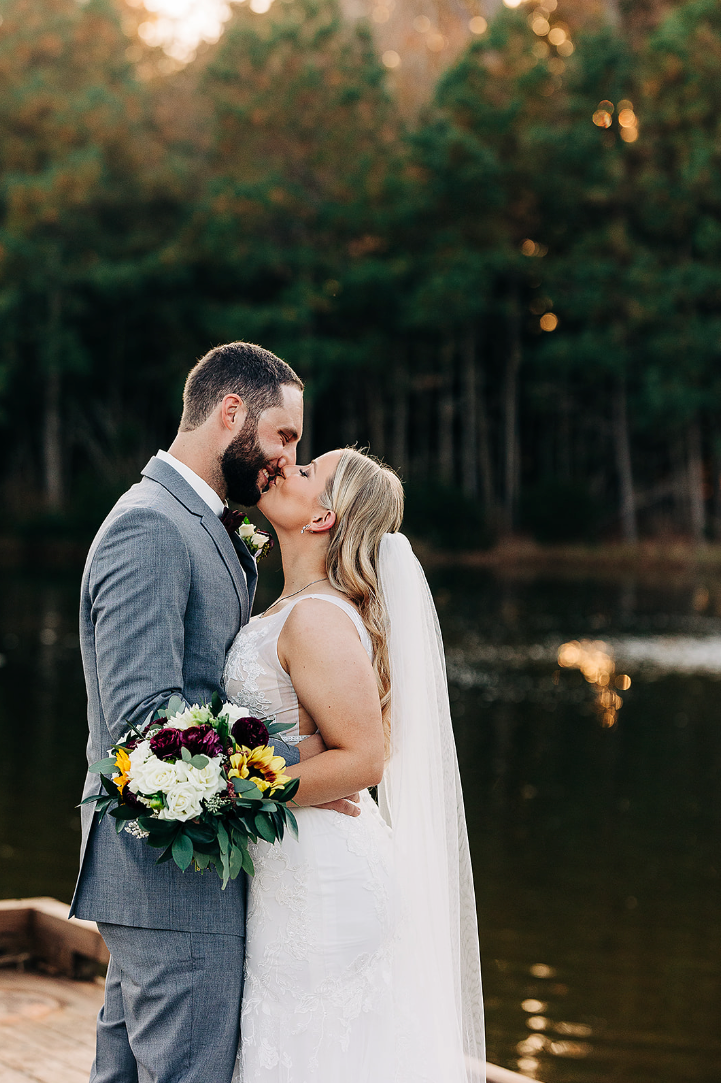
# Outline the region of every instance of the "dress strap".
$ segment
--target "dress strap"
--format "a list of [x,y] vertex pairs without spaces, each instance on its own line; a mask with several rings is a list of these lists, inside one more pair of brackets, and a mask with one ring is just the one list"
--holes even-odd
[[373,653],[372,642],[365,626],[360,616],[351,603],[337,597],[325,594],[307,594],[297,599],[285,608],[289,610],[302,601],[309,598],[323,600],[331,603],[342,609],[350,618],[355,626],[362,644],[372,661]]

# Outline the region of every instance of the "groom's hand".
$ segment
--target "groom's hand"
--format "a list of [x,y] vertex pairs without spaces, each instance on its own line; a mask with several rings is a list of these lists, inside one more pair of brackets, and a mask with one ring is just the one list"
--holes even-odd
[[[314,807],[335,811],[353,817],[360,815],[360,795],[356,793],[344,799],[341,799]],[[306,761],[328,750],[320,734],[314,734],[301,742],[299,746],[300,762]]]

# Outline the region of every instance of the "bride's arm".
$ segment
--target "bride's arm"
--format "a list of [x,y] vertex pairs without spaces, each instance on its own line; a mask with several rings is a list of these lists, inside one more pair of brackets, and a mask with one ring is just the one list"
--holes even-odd
[[371,664],[353,623],[341,609],[326,602],[310,599],[295,607],[285,624],[278,643],[279,660],[290,676],[299,701],[318,727],[328,750],[287,769],[288,774],[301,780],[295,800],[302,806],[326,804],[380,782],[384,763],[384,738],[378,692]]

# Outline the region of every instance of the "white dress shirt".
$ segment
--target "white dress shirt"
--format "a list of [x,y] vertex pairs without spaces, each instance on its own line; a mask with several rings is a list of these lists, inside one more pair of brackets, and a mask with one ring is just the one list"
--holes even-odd
[[166,451],[160,450],[156,453],[158,458],[172,466],[187,482],[219,518],[225,509],[225,505],[217,493],[198,475],[188,466]]

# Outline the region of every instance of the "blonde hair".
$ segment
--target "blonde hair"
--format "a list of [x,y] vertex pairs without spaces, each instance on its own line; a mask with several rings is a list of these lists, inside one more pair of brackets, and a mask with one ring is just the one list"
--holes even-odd
[[387,636],[387,615],[377,573],[379,546],[384,533],[399,531],[403,518],[404,496],[402,484],[397,474],[389,467],[370,455],[353,448],[346,448],[320,499],[321,506],[336,513],[336,522],[331,531],[326,563],[328,581],[356,606],[370,637],[373,648],[373,666],[379,693],[387,751],[390,737],[390,669]]

